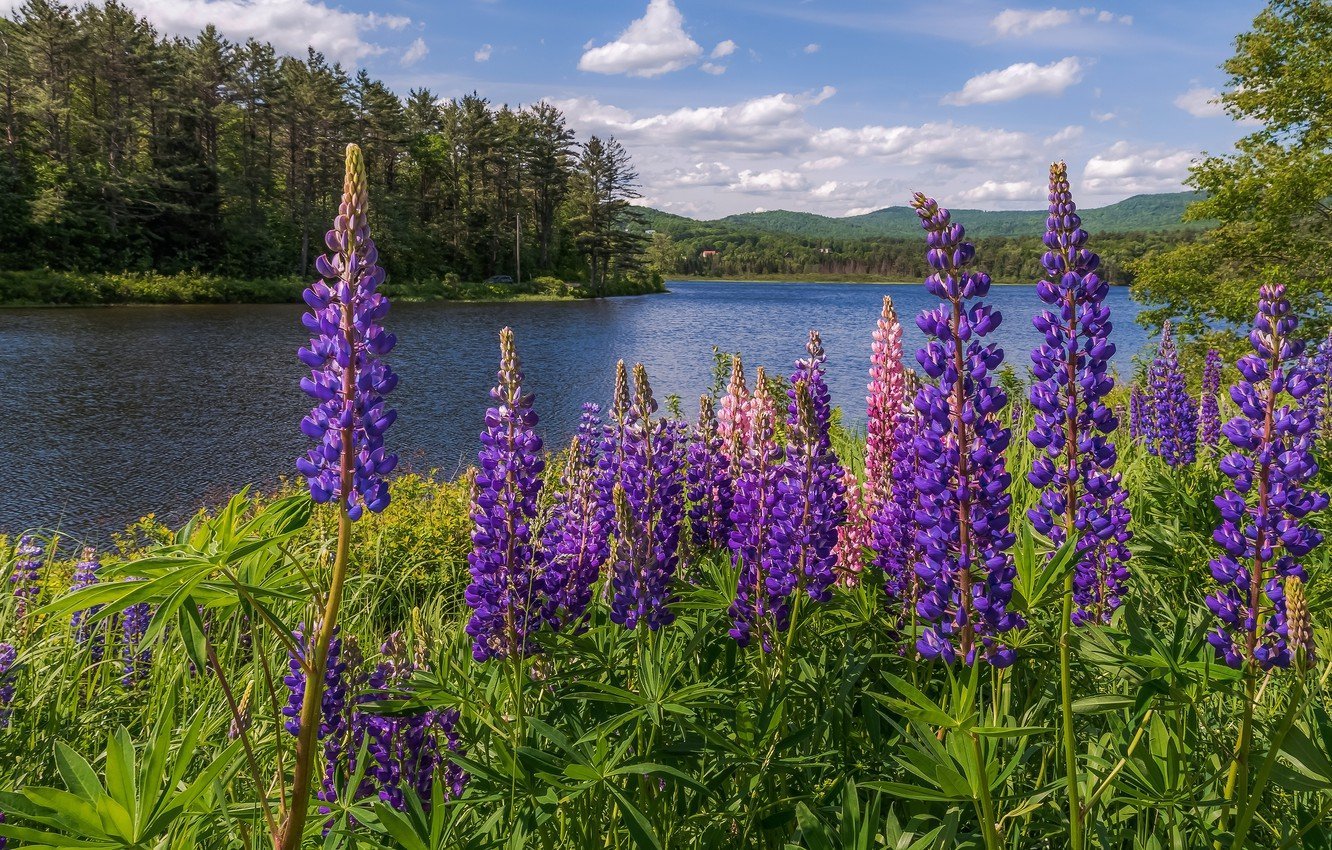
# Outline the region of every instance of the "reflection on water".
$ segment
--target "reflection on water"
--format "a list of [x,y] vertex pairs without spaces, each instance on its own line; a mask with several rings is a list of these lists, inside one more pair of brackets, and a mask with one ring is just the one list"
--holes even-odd
[[[0,380],[3,384],[5,492],[0,505],[0,530],[58,526],[76,535],[101,538],[150,511],[175,521],[247,484],[270,485],[293,470],[292,460],[306,445],[296,425],[309,403],[296,386],[303,368],[293,353],[305,340],[297,305],[0,310]],[[934,301],[917,285],[675,282],[669,294],[602,301],[501,304],[399,304],[387,322],[400,340],[391,360],[402,381],[390,399],[401,414],[388,439],[409,469],[454,472],[471,461],[496,367],[498,329],[512,325],[549,447],[571,436],[582,402],[608,400],[616,358],[647,365],[659,401],[678,393],[691,414],[710,379],[712,346],[743,351],[747,362],[787,374],[811,327],[821,331],[828,354],[830,388],[848,423],[862,424],[870,338],[883,294],[892,294],[904,321],[909,352],[922,340],[913,316]],[[1006,318],[993,338],[1007,349],[1009,362],[1024,370],[1038,338],[1029,321],[1039,303],[1030,287],[994,287],[990,299]],[[1147,342],[1125,288],[1110,293],[1121,371]]]

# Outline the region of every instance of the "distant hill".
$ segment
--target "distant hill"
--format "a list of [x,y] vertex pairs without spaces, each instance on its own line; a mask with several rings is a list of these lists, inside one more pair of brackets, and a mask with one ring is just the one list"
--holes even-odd
[[[836,218],[811,213],[780,210],[739,214],[708,221],[701,221],[648,208],[642,208],[646,227],[667,233],[676,238],[687,238],[720,231],[774,233],[815,239],[914,238],[921,233],[915,213],[907,206],[892,206],[861,215]],[[1182,222],[1182,215],[1189,204],[1200,197],[1194,192],[1135,195],[1111,205],[1081,211],[1085,226],[1096,233],[1152,232],[1210,227],[1210,222]],[[954,221],[963,223],[970,237],[1039,235],[1044,229],[1046,211],[992,211],[952,209]]]

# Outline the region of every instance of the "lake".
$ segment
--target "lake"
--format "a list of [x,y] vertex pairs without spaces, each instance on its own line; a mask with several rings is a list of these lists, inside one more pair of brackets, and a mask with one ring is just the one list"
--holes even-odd
[[[0,451],[8,482],[0,508],[0,531],[53,527],[96,543],[148,512],[178,523],[201,505],[216,503],[246,484],[269,486],[295,470],[291,462],[308,444],[296,425],[311,404],[296,384],[305,371],[293,352],[309,338],[300,323],[301,305],[231,305],[0,310],[0,372],[6,428]],[[811,328],[821,331],[829,359],[829,386],[848,423],[862,425],[870,340],[884,294],[891,294],[903,319],[909,361],[922,338],[913,317],[935,301],[917,284],[669,282],[670,294],[594,301],[469,304],[395,304],[387,323],[400,341],[390,360],[402,379],[390,399],[401,415],[387,438],[407,469],[454,474],[473,461],[498,357],[497,331],[512,325],[548,447],[556,447],[572,435],[583,401],[608,402],[616,359],[645,363],[663,409],[668,393],[680,394],[691,417],[710,380],[712,346],[744,352],[749,378],[758,363],[787,375]],[[1004,323],[992,336],[1024,372],[1038,337],[1029,320],[1040,305],[1032,287],[994,287],[988,300],[1004,312]],[[1126,288],[1110,289],[1120,372],[1148,342]]]

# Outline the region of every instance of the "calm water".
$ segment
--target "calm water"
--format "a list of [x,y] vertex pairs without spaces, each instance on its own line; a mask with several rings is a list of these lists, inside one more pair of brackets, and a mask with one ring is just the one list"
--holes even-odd
[[[5,429],[0,458],[7,473],[0,508],[0,529],[55,528],[97,540],[150,511],[174,521],[249,484],[270,485],[293,469],[291,461],[306,445],[295,425],[309,405],[296,386],[303,369],[293,353],[305,340],[297,305],[257,305],[24,310],[0,310],[0,381]],[[892,294],[905,323],[909,350],[922,339],[911,318],[931,301],[919,285],[675,282],[670,294],[594,302],[506,304],[401,304],[389,316],[400,342],[391,359],[402,379],[391,400],[401,414],[389,437],[408,469],[453,473],[472,459],[496,366],[498,329],[512,325],[549,446],[571,436],[582,401],[607,401],[617,358],[646,364],[659,400],[678,392],[691,414],[710,377],[712,346],[744,351],[751,378],[754,363],[788,374],[810,328],[820,329],[829,355],[829,379],[835,402],[845,407],[847,421],[861,425],[870,338],[884,293]],[[990,298],[1006,318],[995,337],[1023,369],[1037,337],[1028,320],[1039,303],[1028,287],[995,287]],[[1126,289],[1110,290],[1121,371],[1147,342]]]

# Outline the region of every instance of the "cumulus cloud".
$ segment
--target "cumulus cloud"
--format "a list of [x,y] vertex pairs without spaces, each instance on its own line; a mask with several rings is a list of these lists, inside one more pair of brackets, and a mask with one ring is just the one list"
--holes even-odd
[[715,46],[710,55],[711,59],[719,59],[729,56],[734,53],[737,47],[736,43],[730,39],[726,39]]
[[1224,108],[1218,100],[1220,94],[1217,89],[1194,85],[1174,99],[1174,105],[1193,116],[1201,118],[1222,117],[1226,114]]
[[802,162],[800,167],[805,170],[821,170],[834,169],[845,165],[847,161],[843,156],[828,156]]
[[1025,133],[942,122],[917,125],[880,126],[872,125],[855,128],[835,127],[820,131],[811,140],[812,147],[834,151],[848,151],[862,157],[887,157],[904,164],[943,163],[992,163],[1022,158],[1031,154],[1030,140]]
[[1084,132],[1084,128],[1079,125],[1069,125],[1044,139],[1045,146],[1054,146],[1066,144],[1073,142],[1081,138]]
[[980,185],[958,193],[957,197],[962,200],[972,202],[1007,201],[1038,201],[1045,196],[1047,189],[1045,185],[1029,181],[1004,181],[986,180]]
[[493,46],[488,43],[483,45],[474,52],[474,60],[479,63],[487,62],[491,58],[493,51]]
[[797,191],[805,188],[808,182],[801,173],[779,169],[756,171],[747,169],[739,172],[736,180],[727,186],[728,190],[741,192],[762,193],[778,191]]
[[809,43],[803,48],[803,52],[807,54],[813,54],[819,52],[821,48],[821,45],[817,43]]
[[1091,114],[1092,118],[1097,121],[1103,123],[1111,121],[1117,118],[1117,113],[1111,111],[1101,112],[1093,110]]
[[734,172],[727,164],[717,161],[700,161],[692,164],[688,167],[673,169],[654,182],[658,185],[667,188],[690,187],[710,187],[725,186],[733,182]]
[[718,64],[711,62],[705,62],[699,67],[705,72],[714,75],[719,75],[725,73],[727,66]]
[[1120,195],[1181,190],[1190,165],[1195,155],[1193,151],[1147,147],[1140,149],[1126,141],[1118,141],[1106,150],[1091,157],[1084,168],[1083,186],[1091,193]]
[[958,106],[1003,102],[1037,94],[1054,95],[1060,94],[1068,87],[1081,81],[1085,69],[1081,60],[1076,57],[1067,57],[1048,65],[1038,65],[1030,62],[1016,63],[1005,68],[980,74],[967,80],[961,91],[950,93],[942,99],[941,103]]
[[837,191],[839,184],[837,181],[826,181],[811,191],[811,195],[822,198],[828,198],[833,196]]
[[308,47],[312,47],[334,60],[346,64],[355,64],[367,57],[384,53],[387,48],[363,39],[363,34],[377,30],[401,30],[413,22],[405,16],[347,12],[314,0],[126,0],[126,5],[146,17],[162,30],[175,35],[194,36],[208,24],[214,24],[221,33],[237,41],[252,37],[271,42],[278,50],[293,55],[303,55]]
[[577,98],[551,101],[568,116],[571,124],[586,132],[611,134],[628,141],[636,140],[651,145],[670,144],[695,147],[722,144],[733,150],[768,151],[787,151],[807,143],[811,129],[802,117],[807,109],[824,101],[835,94],[835,89],[828,86],[817,92],[800,94],[782,93],[760,97],[727,106],[682,108],[671,112],[638,117],[621,108],[604,104],[594,99]]
[[405,67],[410,66],[418,62],[425,57],[429,53],[429,49],[423,38],[417,37],[402,55],[399,61],[401,65]]
[[1076,10],[1053,7],[1045,10],[1025,9],[1004,9],[991,20],[991,26],[999,37],[1006,38],[1022,37],[1044,30],[1066,26],[1073,23],[1079,16],[1103,24],[1117,23],[1123,25],[1131,25],[1133,21],[1132,15],[1120,15],[1091,7],[1082,7]]
[[702,53],[702,48],[684,31],[684,19],[672,0],[650,0],[643,17],[632,22],[615,40],[603,45],[589,47],[583,54],[578,64],[579,70],[604,74],[626,74],[631,76],[652,77],[682,69],[694,63]]

